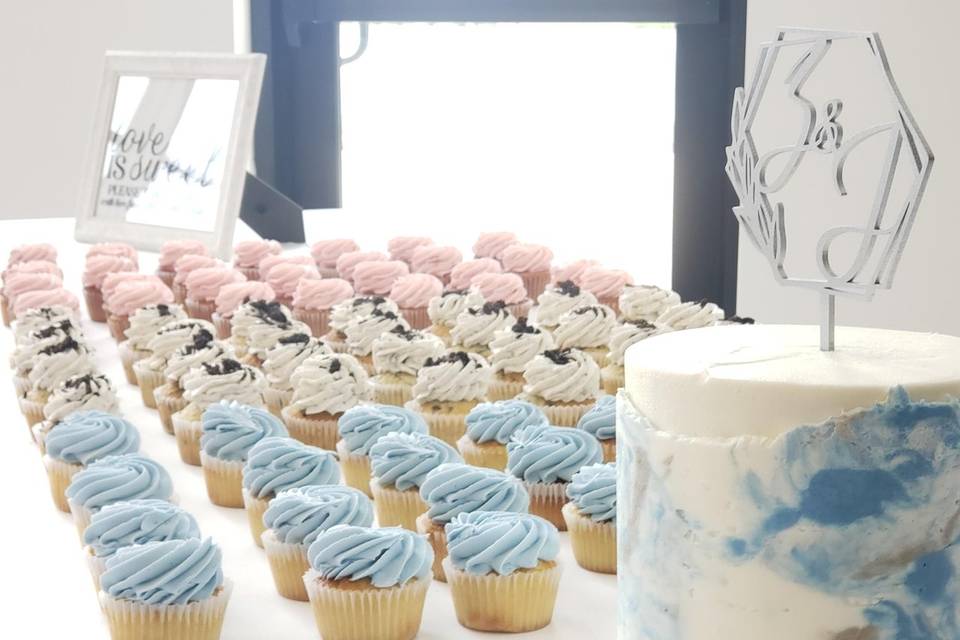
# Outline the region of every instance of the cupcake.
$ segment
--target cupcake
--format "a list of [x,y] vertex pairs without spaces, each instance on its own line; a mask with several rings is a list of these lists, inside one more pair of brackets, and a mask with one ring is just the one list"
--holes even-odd
[[216,364],[227,358],[235,358],[234,352],[228,344],[215,340],[209,330],[201,329],[191,336],[191,342],[181,346],[168,357],[164,371],[166,383],[154,390],[154,398],[162,426],[167,433],[174,434],[172,415],[186,407],[187,403],[181,383],[184,376],[193,369],[206,364]]
[[97,590],[108,560],[124,547],[168,540],[183,540],[201,537],[199,527],[194,517],[183,509],[165,500],[153,499],[135,499],[106,505],[93,515],[82,536],[86,558]]
[[67,500],[67,489],[73,477],[86,466],[104,457],[135,452],[139,449],[140,439],[136,428],[129,422],[117,416],[100,411],[93,410],[75,412],[71,414],[47,434],[45,441],[46,452],[42,458],[47,472],[54,504],[62,511],[70,513],[70,506]]
[[535,631],[550,624],[555,606],[562,569],[556,561],[559,551],[559,533],[551,523],[535,515],[497,512],[474,512],[459,515],[446,525],[449,555],[444,562],[458,621],[464,627],[480,631],[510,633]]
[[337,261],[342,254],[359,251],[360,247],[353,240],[345,239],[330,239],[316,242],[311,247],[311,256],[323,278],[338,278]]
[[12,249],[8,258],[8,267],[22,262],[35,261],[45,261],[53,263],[57,263],[57,249],[52,245],[48,243],[22,244]]
[[234,246],[234,253],[233,268],[239,271],[249,280],[260,280],[259,265],[262,259],[270,255],[278,255],[283,251],[281,246],[276,240],[249,240],[240,242]]
[[215,330],[210,323],[202,320],[188,318],[165,324],[146,342],[146,350],[150,355],[141,358],[134,363],[133,367],[144,405],[149,408],[157,408],[154,391],[166,382],[165,372],[168,358],[180,348],[194,342],[194,337],[202,331],[211,335]]
[[224,267],[222,262],[208,255],[192,254],[185,254],[176,260],[174,267],[174,279],[172,289],[177,303],[184,304],[187,296],[187,290],[186,281],[190,274],[195,270],[203,268]]
[[216,309],[216,298],[223,286],[245,281],[245,276],[239,271],[225,267],[219,267],[200,268],[193,270],[186,279],[186,295],[185,304],[189,316],[196,318],[211,321],[213,314]]
[[353,271],[353,282],[357,293],[364,295],[388,295],[397,280],[409,274],[409,267],[405,262],[394,260],[376,260],[378,261],[362,262],[357,264]]
[[491,273],[496,274],[502,274],[502,268],[499,262],[492,258],[479,258],[459,263],[451,270],[449,286],[451,290],[465,290],[470,288],[474,284],[473,281],[478,275]]
[[507,469],[507,446],[514,434],[528,426],[548,425],[547,417],[539,408],[527,402],[519,400],[494,401],[478,404],[466,417],[467,433],[456,443],[460,453],[468,464],[500,470]]
[[507,247],[519,243],[515,234],[511,232],[488,232],[486,233],[481,233],[472,248],[475,258],[491,258],[500,261],[503,252]]
[[25,282],[15,285],[15,289],[22,289],[19,293],[14,294],[8,288],[12,281],[20,276],[30,274],[43,274],[59,278],[62,286],[62,271],[55,263],[41,260],[12,263],[0,275],[2,282],[0,289],[0,310],[5,325],[10,326],[14,318],[14,306],[12,298],[22,293]]
[[585,413],[577,423],[576,428],[588,433],[596,438],[601,445],[604,462],[611,462],[616,460],[616,399],[614,395],[604,395],[599,398],[591,409]]
[[209,539],[190,538],[185,540],[155,541],[119,549],[106,563],[100,582],[99,600],[113,640],[177,639],[215,640],[219,637],[232,586],[223,579],[220,549]]
[[149,356],[150,352],[148,348],[149,340],[162,328],[174,322],[186,319],[186,314],[180,305],[172,304],[158,304],[143,306],[135,310],[129,317],[128,326],[124,332],[125,338],[119,345],[120,355],[127,381],[131,384],[137,384],[137,378],[134,369],[135,363]]
[[618,301],[619,310],[623,319],[627,321],[644,321],[652,323],[665,311],[681,303],[680,295],[670,290],[651,285],[637,285],[629,284],[624,286]]
[[103,308],[102,286],[104,278],[110,273],[121,271],[137,271],[137,264],[126,257],[110,255],[93,255],[87,257],[82,277],[84,292],[88,313],[94,322],[106,322],[106,314]]
[[400,236],[392,238],[388,241],[387,248],[391,260],[401,261],[409,265],[412,260],[413,254],[416,249],[423,246],[429,246],[434,244],[433,240],[427,237],[419,236]]
[[287,436],[286,428],[277,418],[264,409],[221,399],[219,403],[208,406],[203,412],[201,420],[202,429],[200,459],[209,499],[213,504],[225,507],[240,508],[244,506],[242,491],[242,469],[251,448],[264,438]]
[[[278,302],[261,299],[249,299],[234,310],[231,320],[231,343],[238,357],[245,358],[248,354],[251,334],[266,325],[272,327],[289,327],[294,321],[288,309]],[[264,348],[269,348],[273,344],[269,344]],[[254,363],[259,366],[259,362]]]
[[337,278],[321,279],[304,279],[299,282],[293,296],[293,317],[309,326],[313,337],[322,338],[329,330],[329,322],[331,310],[334,306],[353,297],[355,291],[348,281]]
[[201,437],[203,430],[202,415],[209,406],[225,400],[253,406],[264,406],[263,393],[266,387],[265,379],[259,370],[232,359],[227,358],[213,364],[205,363],[189,372],[180,379],[184,398],[188,403],[185,408],[173,414],[172,419],[180,457],[185,463],[197,466],[201,465]]
[[[303,323],[292,318],[290,310],[280,304],[277,313],[267,314],[261,321],[252,323],[245,331],[246,337],[246,347],[243,362],[258,367],[262,367],[268,350],[272,349],[283,339],[311,333],[309,327]],[[271,307],[277,303],[269,303],[268,307]]]
[[399,314],[399,309],[393,301],[381,296],[357,296],[341,302],[333,306],[330,313],[329,323],[330,331],[322,337],[323,341],[333,350],[341,353],[346,351],[346,338],[345,327],[356,318],[368,315],[375,309]]
[[425,540],[411,532],[397,528],[374,529],[347,525],[337,525],[320,534],[308,549],[310,569],[303,578],[319,632],[324,640],[412,640],[419,631],[426,594],[430,584],[429,574],[434,555]]
[[[29,323],[33,330],[16,334],[16,345],[13,353],[10,358],[10,363],[13,370],[13,378],[15,390],[18,398],[24,398],[31,388],[29,376],[37,359],[40,354],[72,337],[80,343],[85,339],[74,320],[65,319],[45,324],[35,323]],[[38,410],[42,412],[42,406],[30,406],[31,410]],[[18,321],[17,329],[26,328],[20,326],[22,321]]]
[[418,273],[424,273],[435,276],[448,286],[453,268],[462,261],[462,253],[453,246],[430,246],[418,247],[413,253],[410,265],[412,271]]
[[74,412],[95,410],[114,414],[118,413],[118,408],[116,392],[107,377],[100,374],[87,373],[66,379],[53,391],[43,409],[44,420],[33,428],[34,436],[41,449],[41,453],[45,453],[45,440],[48,433]]
[[450,334],[451,341],[454,347],[482,355],[486,357],[490,355],[489,346],[497,332],[510,327],[514,325],[516,320],[503,302],[486,302],[482,306],[470,307],[458,315]]
[[138,261],[138,254],[136,249],[131,245],[126,243],[112,242],[94,243],[88,250],[86,256],[88,258],[95,256],[106,256],[123,257],[128,259],[136,265]]
[[581,430],[540,425],[526,428],[516,434],[508,445],[508,455],[507,472],[522,481],[530,497],[530,512],[549,520],[560,530],[567,530],[561,511],[567,500],[566,488],[575,473],[585,466],[600,463],[602,459],[602,451],[598,440],[591,434]]
[[459,315],[470,308],[482,306],[485,302],[480,294],[472,290],[462,291],[447,290],[440,295],[434,297],[429,301],[427,311],[431,324],[429,331],[443,340],[448,345],[452,342],[451,331],[454,326]]
[[581,259],[560,267],[554,267],[551,272],[552,282],[556,284],[566,281],[570,281],[579,286],[580,286],[583,275],[588,269],[601,266],[597,260]]
[[313,264],[307,265],[286,262],[282,262],[275,265],[263,274],[263,278],[272,288],[275,292],[277,300],[287,307],[292,306],[295,293],[300,282],[307,280],[320,280],[321,276]]
[[431,434],[453,446],[466,431],[465,416],[483,400],[490,382],[492,372],[488,363],[482,356],[462,351],[454,351],[437,358],[428,358],[417,374],[417,380],[412,391],[414,398],[405,407],[421,414],[427,422]]
[[374,341],[383,335],[397,329],[404,331],[411,329],[403,317],[394,312],[376,308],[369,314],[355,317],[345,325],[343,332],[346,337],[346,352],[356,357],[370,375],[374,372],[372,350]]
[[338,435],[338,421],[345,411],[369,399],[368,377],[362,365],[349,354],[323,354],[309,358],[299,365],[291,376],[294,392],[290,404],[282,410],[282,416],[291,436],[305,443],[334,451]]
[[487,397],[491,400],[506,400],[516,397],[523,391],[524,381],[523,373],[528,365],[537,355],[555,347],[553,336],[547,331],[528,324],[525,317],[521,317],[511,327],[498,331],[490,344],[491,355],[490,362],[494,372],[494,377],[488,390]]
[[557,349],[547,351],[537,356],[528,364],[524,374],[525,383],[524,392],[520,397],[538,406],[544,411],[551,425],[573,427],[592,406],[599,394],[599,368],[594,359],[577,349]]
[[444,343],[435,335],[421,331],[404,329],[401,325],[394,328],[375,339],[372,348],[373,367],[376,375],[371,379],[373,400],[380,403],[403,406],[413,398],[412,390],[415,383],[417,374],[428,358],[436,358],[442,356],[445,351]]
[[32,309],[57,306],[67,307],[74,311],[79,313],[79,302],[74,294],[62,288],[35,290],[23,293],[17,297],[13,310],[13,315],[18,318]]
[[537,324],[550,330],[555,329],[560,322],[560,318],[565,314],[578,308],[597,304],[597,298],[591,293],[582,289],[571,280],[565,280],[549,285],[537,299],[537,304],[531,315],[533,319]]
[[670,330],[665,327],[659,327],[644,320],[625,321],[617,325],[612,329],[608,341],[607,365],[601,369],[601,382],[604,392],[614,396],[624,385],[625,379],[624,361],[626,349],[640,341]]
[[160,250],[156,274],[168,287],[172,288],[175,274],[175,262],[181,257],[189,254],[208,255],[208,249],[201,241],[189,239],[164,242]]
[[434,578],[445,582],[442,562],[447,555],[445,525],[460,514],[484,511],[527,513],[530,502],[530,497],[522,484],[514,478],[500,471],[457,463],[445,463],[428,473],[420,487],[420,496],[428,506],[428,511],[416,519],[418,533],[426,534],[435,553],[433,566]]
[[626,286],[633,283],[632,277],[625,271],[614,269],[607,269],[599,267],[593,267],[585,271],[581,277],[579,283],[582,288],[594,294],[600,303],[613,309],[615,313],[619,313],[619,298]]
[[258,268],[261,280],[266,280],[268,273],[273,267],[282,263],[290,265],[293,264],[311,267],[311,271],[316,271],[316,266],[311,256],[300,254],[278,254],[276,255],[269,255],[261,259]]
[[562,315],[558,325],[552,333],[558,349],[579,349],[594,359],[600,367],[606,366],[609,339],[612,331],[617,324],[616,313],[612,308],[602,304],[579,307]]
[[527,292],[522,279],[518,275],[511,273],[487,273],[476,276],[473,280],[473,288],[483,297],[486,302],[503,302],[511,314],[517,317],[526,317],[531,309],[532,303],[527,296]]
[[27,378],[26,391],[19,396],[20,407],[30,428],[44,419],[43,410],[50,396],[62,382],[70,378],[96,372],[96,368],[89,349],[83,341],[68,335],[59,342],[41,349],[35,356]]
[[381,252],[375,251],[359,251],[359,250],[341,254],[338,258],[336,262],[337,277],[345,280],[355,285],[353,278],[354,271],[358,265],[364,262],[385,261],[389,259],[387,255]]
[[374,500],[378,522],[381,527],[400,526],[416,532],[416,520],[429,508],[420,496],[419,490],[428,473],[445,463],[462,462],[461,458],[453,447],[435,437],[418,433],[388,433],[374,443],[369,452],[372,478],[369,487]]
[[562,509],[576,561],[582,568],[599,573],[615,574],[617,570],[616,518],[617,514],[616,468],[613,463],[583,466],[573,477],[565,490],[570,501]]
[[77,308],[66,305],[53,305],[49,306],[36,307],[17,317],[14,327],[14,339],[18,345],[22,343],[28,335],[36,331],[44,329],[52,325],[68,322],[72,324],[74,330],[79,331],[79,316]]
[[400,311],[410,326],[416,329],[424,329],[430,326],[431,321],[429,315],[428,308],[431,300],[442,294],[443,288],[442,282],[435,276],[417,273],[404,276],[398,279],[393,285],[389,293],[390,299],[394,301],[400,309]]
[[271,500],[282,490],[315,485],[338,484],[340,479],[339,465],[333,453],[307,445],[288,437],[269,437],[259,441],[249,451],[242,471],[243,495],[244,504],[254,541],[257,546],[262,546],[261,535],[264,531],[263,516]]
[[266,351],[261,368],[266,376],[268,386],[264,394],[267,407],[274,415],[280,416],[283,408],[289,404],[293,395],[293,388],[291,377],[295,369],[307,359],[313,356],[329,353],[328,348],[318,340],[305,333],[298,333],[279,338],[276,345]]
[[[7,320],[5,322],[8,326],[14,317],[14,311],[18,297],[33,291],[43,291],[63,288],[62,276],[45,268],[40,272],[22,271],[4,274],[2,293],[2,301]],[[46,265],[51,263],[40,263]]]
[[219,339],[227,339],[231,337],[232,331],[231,325],[234,312],[243,304],[253,301],[272,302],[275,298],[275,292],[268,284],[258,281],[244,281],[227,284],[221,287],[215,298],[215,309],[212,315],[212,321],[216,328],[216,334]]
[[336,447],[344,477],[345,484],[359,490],[372,497],[370,488],[371,474],[370,448],[383,436],[389,433],[416,433],[427,434],[427,425],[420,415],[404,408],[388,405],[372,404],[352,407],[343,413],[338,420],[338,430],[340,437]]
[[714,303],[704,300],[697,302],[687,302],[676,305],[663,312],[654,323],[675,330],[693,329],[711,326],[724,320],[724,311]]
[[371,526],[373,522],[372,504],[367,496],[353,488],[335,485],[318,485],[284,489],[272,500],[263,515],[264,532],[261,537],[262,542],[278,593],[283,597],[304,602],[308,601],[304,576],[310,568],[307,555],[308,548],[322,533],[337,525]]
[[500,257],[500,261],[505,271],[519,275],[522,279],[529,297],[535,299],[543,292],[551,277],[551,262],[554,256],[550,249],[542,245],[517,243],[509,246],[504,249]]
[[149,307],[154,308],[158,305],[170,305],[175,301],[172,291],[158,278],[151,276],[149,280],[141,279],[121,281],[110,293],[105,293],[105,308],[108,314],[107,319],[111,334],[118,343],[122,342],[126,337],[125,331],[130,327],[130,316],[143,307]]

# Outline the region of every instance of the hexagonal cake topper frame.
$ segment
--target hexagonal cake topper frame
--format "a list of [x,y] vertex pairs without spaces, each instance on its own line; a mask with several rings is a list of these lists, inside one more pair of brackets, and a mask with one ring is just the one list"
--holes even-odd
[[[870,299],[878,288],[890,288],[914,221],[935,158],[906,105],[892,75],[878,34],[872,33],[783,28],[774,40],[763,44],[749,89],[738,88],[734,96],[731,145],[726,149],[726,171],[740,201],[733,210],[748,238],[764,254],[780,284],[816,289],[822,292],[821,350],[834,350],[835,296],[846,295]],[[817,242],[817,265],[823,280],[791,278],[784,264],[787,252],[786,213],[785,202],[776,199],[809,152],[832,155],[834,184],[840,196],[845,196],[844,168],[850,152],[867,140],[885,134],[889,140],[869,215],[863,226],[839,226],[827,230]],[[855,41],[867,48],[888,91],[895,118],[845,138],[840,119],[844,102],[838,98],[830,99],[819,108],[803,94],[804,85],[836,41]],[[760,154],[756,148],[751,129],[781,49],[803,47],[803,51],[785,79],[791,98],[804,109],[806,117],[796,143]],[[858,250],[850,268],[836,272],[829,261],[834,240],[852,234],[859,237]],[[890,203],[890,195],[897,168],[902,158],[913,174],[910,188],[902,202]],[[785,157],[784,168],[771,171],[770,162]]]

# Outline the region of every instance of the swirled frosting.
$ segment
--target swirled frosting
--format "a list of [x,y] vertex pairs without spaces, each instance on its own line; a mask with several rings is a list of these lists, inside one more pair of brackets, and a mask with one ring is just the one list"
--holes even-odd
[[110,455],[91,463],[84,469],[75,474],[66,490],[66,496],[75,504],[94,512],[109,504],[136,499],[156,499],[169,501],[173,494],[172,481],[167,471],[157,462],[143,455],[134,453],[127,453],[122,455]]
[[336,269],[338,259],[342,254],[359,251],[360,247],[355,241],[348,239],[329,239],[319,241],[313,244],[311,248],[311,255],[319,268],[330,270]]
[[205,364],[218,364],[225,359],[235,359],[234,349],[227,343],[215,340],[211,334],[204,329],[193,336],[193,341],[181,347],[168,358],[164,372],[165,377],[172,382],[177,382],[190,371]]
[[11,250],[8,259],[8,265],[31,261],[44,261],[56,263],[57,259],[57,251],[55,247],[48,243],[21,244]]
[[368,455],[371,447],[383,436],[389,433],[419,433],[426,434],[428,431],[426,423],[419,414],[401,407],[379,404],[353,406],[338,419],[338,431],[348,451],[358,455]]
[[400,278],[394,283],[388,295],[400,307],[406,309],[420,309],[428,307],[431,300],[443,293],[443,283],[433,275],[421,273],[413,273]]
[[549,350],[533,359],[528,365],[524,373],[526,383],[524,389],[526,393],[554,402],[582,402],[592,400],[598,396],[599,380],[599,367],[593,359],[577,349]]
[[351,487],[336,485],[315,485],[298,487],[284,490],[271,500],[263,516],[264,525],[274,533],[279,541],[286,544],[309,545],[323,532],[337,525],[371,526],[373,522],[373,508],[370,499],[363,493]]
[[272,240],[250,240],[237,243],[234,248],[234,265],[241,268],[257,268],[261,260],[268,255],[276,255],[282,253],[282,247],[279,242]]
[[498,261],[492,258],[478,258],[473,260],[469,260],[456,265],[451,269],[449,286],[452,290],[462,290],[469,289],[474,283],[474,278],[482,274],[497,274],[502,273],[502,267]]
[[44,329],[51,325],[59,324],[65,321],[70,321],[76,330],[78,327],[76,310],[69,306],[53,305],[49,306],[36,307],[18,315],[14,324],[14,337],[17,344],[25,342],[31,333]]
[[259,281],[240,281],[224,285],[217,294],[215,299],[216,311],[221,317],[230,317],[239,306],[251,300],[273,301],[277,295],[269,284]]
[[369,452],[372,474],[380,485],[386,487],[393,487],[400,491],[418,489],[430,472],[445,463],[461,463],[462,459],[459,453],[450,445],[436,437],[417,432],[411,433],[386,433],[372,445]]
[[412,271],[420,273],[427,273],[443,279],[449,276],[453,268],[463,260],[460,250],[452,246],[431,246],[418,247],[414,252],[410,263]]
[[354,294],[354,290],[350,283],[340,278],[326,278],[321,280],[311,279],[300,280],[293,297],[293,304],[295,308],[323,310],[329,309],[342,302],[351,298]]
[[383,261],[361,262],[354,267],[353,276],[354,286],[358,292],[363,294],[388,295],[395,283],[401,278],[409,274],[409,268],[406,262],[395,260],[385,260]]
[[499,260],[504,249],[518,242],[516,235],[511,232],[486,232],[480,234],[472,247],[475,258],[483,258],[487,257]]
[[257,268],[261,278],[265,279],[269,279],[269,272],[276,266],[281,264],[292,265],[298,265],[310,267],[312,271],[317,271],[316,265],[311,256],[306,255],[275,254],[277,255],[269,255],[260,260]]
[[374,341],[383,335],[395,329],[408,330],[410,326],[402,316],[396,313],[379,309],[375,309],[368,315],[356,317],[345,325],[343,332],[346,336],[346,343],[348,351],[355,356],[365,356],[371,354]]
[[281,340],[302,334],[310,334],[310,328],[304,323],[293,319],[289,324],[280,324],[260,323],[250,326],[247,336],[247,352],[263,359],[267,351],[277,345]]
[[137,271],[137,266],[135,262],[126,257],[110,255],[94,255],[87,258],[82,278],[83,285],[86,287],[100,287],[107,274],[120,271]]
[[2,281],[4,289],[11,278],[21,275],[28,274],[44,274],[56,276],[60,278],[62,283],[63,273],[56,263],[42,260],[29,261],[14,263],[10,265],[0,273],[0,281]]
[[454,351],[438,358],[428,358],[417,374],[417,380],[411,392],[418,402],[452,402],[483,399],[492,377],[492,370],[484,358],[476,354],[459,351]]
[[243,485],[253,497],[262,499],[274,496],[282,490],[300,486],[338,484],[340,477],[340,470],[335,455],[331,452],[307,445],[289,437],[267,437],[259,441],[249,450],[243,470]]
[[156,541],[173,540],[181,540],[200,537],[200,529],[194,517],[183,509],[167,501],[154,499],[139,499],[107,505],[91,517],[90,522],[83,534],[83,541],[93,552],[96,557],[109,557],[124,547]]
[[109,308],[109,301],[120,285],[132,282],[146,282],[163,284],[162,280],[157,276],[153,274],[141,273],[133,271],[126,271],[124,272],[116,272],[110,273],[105,277],[101,286],[101,290],[104,302],[106,308]]
[[553,283],[560,283],[566,281],[570,281],[579,286],[583,275],[585,271],[591,268],[601,266],[597,260],[581,259],[570,263],[561,267],[553,267],[551,274],[551,279]]
[[172,354],[185,345],[193,344],[198,335],[208,334],[212,337],[216,331],[212,324],[203,320],[189,318],[165,324],[148,340],[146,348],[151,354],[146,361],[147,366],[156,371],[162,371],[166,368],[167,360]]
[[668,309],[681,303],[681,299],[679,295],[671,290],[662,288],[652,285],[626,285],[620,295],[618,303],[621,314],[625,319],[634,321],[641,320],[652,322]]
[[602,462],[602,450],[598,441],[592,434],[582,430],[548,426],[533,426],[524,429],[516,434],[507,446],[508,456],[507,472],[527,482],[547,484],[559,482],[569,482],[573,476],[581,467]]
[[445,351],[445,347],[442,341],[434,335],[423,331],[405,329],[401,326],[397,326],[375,339],[372,346],[372,353],[374,368],[379,373],[393,373],[415,375],[423,365],[428,358],[436,358],[442,356]]
[[223,585],[221,550],[209,539],[190,538],[183,540],[164,540],[122,548],[106,561],[106,569],[100,579],[101,590],[114,599],[138,602],[150,605],[179,605],[206,600],[215,594]]
[[52,391],[65,380],[72,377],[96,372],[96,367],[91,357],[91,352],[87,346],[73,337],[68,335],[62,341],[44,348],[37,352],[28,375],[28,381],[33,389]]
[[715,304],[706,301],[680,303],[663,312],[656,320],[656,324],[663,325],[675,330],[695,329],[713,325],[724,319],[724,311]]
[[399,236],[389,240],[387,246],[388,251],[392,260],[399,260],[409,263],[416,249],[423,246],[429,246],[434,244],[433,240],[427,237],[419,236]]
[[368,376],[362,365],[350,354],[322,354],[308,358],[295,370],[291,377],[294,392],[290,407],[307,415],[326,413],[334,414],[341,413],[369,398]]
[[146,350],[150,341],[160,329],[174,322],[187,319],[187,315],[181,306],[176,304],[157,304],[144,306],[133,312],[129,317],[129,326],[125,331],[129,346],[135,350]]
[[593,407],[580,418],[576,427],[592,435],[600,440],[608,440],[616,438],[616,397],[611,395],[604,395],[599,398]]
[[483,305],[484,301],[481,295],[474,291],[452,291],[444,291],[441,295],[431,298],[428,304],[428,315],[434,325],[453,327],[459,315],[468,309]]
[[136,263],[138,256],[137,251],[131,244],[116,242],[105,242],[93,244],[88,250],[86,256],[88,258],[95,256],[119,256],[124,257]]
[[553,562],[559,554],[559,533],[555,526],[541,517],[524,513],[492,512],[474,512],[460,514],[445,526],[449,558],[454,567],[473,575],[487,575],[493,573],[503,576],[509,575],[520,569],[534,569],[543,561]]
[[581,287],[591,292],[599,299],[617,298],[626,286],[632,284],[632,276],[625,271],[617,269],[609,269],[598,267],[593,267],[584,271],[579,282]]
[[525,317],[520,319],[509,328],[498,331],[489,345],[491,352],[490,362],[495,372],[500,373],[522,373],[530,361],[539,354],[556,346],[553,335],[549,332],[527,324]]
[[172,292],[163,282],[157,278],[152,280],[130,281],[121,282],[107,297],[105,293],[105,303],[113,314],[129,316],[144,306],[163,304],[168,305],[174,303],[174,296]]
[[73,464],[88,465],[97,460],[109,456],[132,453],[138,451],[140,443],[140,437],[136,428],[129,422],[118,416],[97,410],[88,410],[71,413],[46,436],[46,452],[52,458]]
[[53,392],[43,407],[44,418],[54,425],[76,411],[95,410],[111,413],[117,411],[117,399],[115,390],[106,376],[94,374],[86,374],[65,379]]
[[219,293],[222,287],[227,285],[246,281],[245,276],[239,271],[226,267],[217,266],[198,268],[190,273],[185,282],[188,299],[201,301],[213,301]]
[[38,354],[53,346],[63,343],[68,337],[83,343],[82,334],[73,320],[66,319],[43,326],[18,338],[16,347],[11,357],[11,364],[16,370],[18,375],[27,376],[33,367]]
[[356,296],[337,304],[332,308],[329,323],[331,327],[337,331],[343,332],[345,328],[354,318],[366,316],[378,309],[384,312],[391,312],[399,315],[399,308],[392,300],[379,296]]
[[63,284],[62,277],[54,273],[21,272],[12,274],[4,279],[3,294],[7,301],[14,306],[18,296],[30,291],[45,290],[61,288]]
[[476,467],[461,463],[444,463],[429,473],[420,486],[420,496],[429,506],[428,515],[431,520],[438,523],[445,523],[462,513],[481,511],[501,511],[525,513],[529,506],[529,495],[521,483],[515,478],[495,469]]
[[478,307],[470,307],[457,316],[456,322],[451,330],[451,337],[454,343],[465,347],[484,348],[488,346],[498,331],[511,327],[516,321],[503,302],[488,302]]
[[471,410],[466,417],[466,434],[471,441],[480,444],[490,442],[497,442],[501,444],[507,444],[515,432],[532,425],[548,425],[548,420],[545,414],[536,406],[528,402],[516,399],[481,403]]
[[211,256],[196,254],[186,254],[177,259],[174,265],[174,284],[185,286],[187,278],[194,270],[202,268],[221,267],[225,266],[221,261]]
[[386,261],[389,259],[387,255],[378,251],[353,251],[341,254],[337,259],[336,264],[336,269],[340,278],[348,281],[353,282],[354,271],[357,265],[363,262],[380,261]]
[[79,301],[73,293],[62,288],[54,288],[52,289],[35,290],[22,293],[17,298],[13,308],[15,314],[18,318],[27,312],[33,309],[47,307],[65,307],[70,309],[75,313],[79,311]]
[[553,327],[558,324],[562,315],[577,308],[597,304],[597,298],[591,293],[582,289],[571,280],[564,280],[548,286],[538,298],[535,313],[536,322],[542,325]]
[[162,271],[173,271],[176,260],[185,255],[193,254],[202,255],[208,255],[208,251],[205,245],[197,240],[185,239],[164,242],[161,247],[158,262],[158,269]]
[[251,448],[264,438],[288,436],[287,430],[282,422],[265,409],[223,400],[206,408],[202,415],[202,423],[201,448],[205,454],[219,460],[234,461],[241,461],[245,460]]
[[320,534],[308,549],[308,557],[311,567],[322,579],[338,581],[355,581],[368,579],[375,588],[387,588],[404,584],[414,579],[424,579],[429,576],[434,558],[433,550],[424,537],[398,527],[374,529],[349,525],[337,525]]
[[608,341],[609,351],[608,358],[613,364],[622,366],[627,348],[651,336],[670,331],[668,327],[659,326],[643,320],[626,321],[617,325],[612,329]]
[[553,252],[546,246],[534,244],[518,243],[506,247],[500,255],[500,260],[505,271],[516,273],[529,273],[545,271],[549,271],[553,257]]
[[186,400],[202,409],[222,400],[234,401],[245,404],[256,405],[263,405],[263,392],[266,387],[265,379],[259,370],[228,358],[212,364],[206,363],[191,370],[181,378],[180,383],[184,391],[183,395]]
[[616,468],[614,463],[586,465],[574,474],[566,489],[567,496],[571,499],[581,513],[597,522],[616,522],[617,510]]
[[528,300],[527,291],[522,278],[514,273],[484,273],[473,278],[473,286],[487,302],[501,301],[507,304],[518,304]]
[[273,288],[277,295],[289,300],[293,297],[300,282],[304,280],[320,280],[320,274],[311,262],[310,266],[286,262],[280,262],[264,274],[264,279]]
[[590,348],[605,347],[610,337],[611,332],[616,325],[616,314],[609,306],[598,304],[577,308],[562,315],[553,333],[558,348]]
[[279,339],[276,345],[265,352],[261,368],[265,374],[270,387],[283,391],[292,391],[293,387],[290,378],[297,367],[312,356],[329,353],[327,347],[307,333],[297,333]]

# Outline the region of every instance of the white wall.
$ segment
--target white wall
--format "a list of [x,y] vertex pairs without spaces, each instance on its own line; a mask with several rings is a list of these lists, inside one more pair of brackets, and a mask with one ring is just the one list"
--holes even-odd
[[102,70],[103,55],[105,50],[182,51],[233,51],[233,0],[165,0],[161,2],[134,0],[33,0],[17,2],[9,0],[0,3],[0,187],[0,218],[74,216],[79,187]]
[[[960,218],[957,214],[960,203],[960,92],[956,78],[960,54],[956,41],[956,26],[960,20],[960,4],[941,0],[802,0],[749,0],[747,36],[747,74],[751,73],[759,43],[773,36],[778,26],[812,27],[879,32],[904,98],[937,157],[932,176],[892,291],[879,291],[872,303],[839,300],[838,321],[844,324],[922,330],[960,334]],[[741,234],[738,290],[739,312],[765,322],[817,322],[817,294],[775,284],[766,263],[746,238]]]

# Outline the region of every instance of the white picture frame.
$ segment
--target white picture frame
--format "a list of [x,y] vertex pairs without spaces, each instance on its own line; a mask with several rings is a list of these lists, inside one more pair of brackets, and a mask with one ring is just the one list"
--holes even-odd
[[[87,158],[86,171],[81,187],[80,208],[76,216],[75,239],[81,242],[125,242],[145,251],[158,251],[163,243],[171,240],[194,239],[202,241],[215,256],[227,258],[232,248],[235,225],[240,212],[248,162],[252,153],[254,128],[267,56],[260,54],[157,53],[111,51],[106,54],[103,76]],[[121,78],[129,76],[172,80],[199,80],[204,79],[235,80],[239,82],[228,142],[226,147],[214,225],[211,231],[167,226],[160,220],[146,224],[117,219],[97,214],[101,209],[101,187],[107,179],[104,175],[109,136]]]

